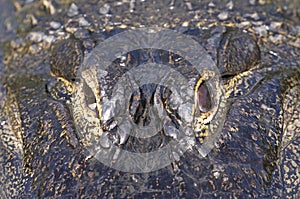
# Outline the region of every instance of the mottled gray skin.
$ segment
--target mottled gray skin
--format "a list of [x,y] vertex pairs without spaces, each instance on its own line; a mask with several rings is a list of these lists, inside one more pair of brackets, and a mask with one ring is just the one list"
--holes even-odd
[[[17,36],[4,44],[4,65],[1,65],[0,99],[1,103],[0,116],[0,198],[299,198],[300,192],[299,184],[300,100],[299,40],[300,32],[298,2],[289,2],[271,3],[260,1],[252,5],[247,1],[233,2],[233,8],[222,1],[212,4],[180,1],[162,2],[111,3],[107,13],[103,2],[79,2],[75,4],[80,8],[77,12],[68,12],[70,4],[58,1],[50,5],[42,1],[21,5],[16,13],[21,17],[15,21],[18,25]],[[54,77],[50,76],[51,35],[58,40],[73,34],[82,44],[87,52],[104,39],[102,30],[116,30],[120,28],[138,27],[143,25],[174,28],[182,32],[198,27],[206,29],[213,26],[224,26],[237,27],[247,31],[249,35],[256,34],[257,42],[261,52],[258,64],[250,69],[246,67],[232,76],[223,77],[228,96],[228,111],[220,139],[213,150],[204,158],[199,158],[194,151],[187,151],[180,159],[164,169],[144,174],[136,174],[120,172],[103,165],[88,153],[76,132],[68,104],[69,96],[59,93],[68,93],[67,82],[72,81],[72,67],[61,71],[52,71]],[[215,43],[214,32],[207,31],[199,41],[207,50],[219,65],[218,53],[219,42]],[[50,21],[59,21],[64,28],[56,30]],[[62,76],[66,81],[56,84],[56,76]],[[45,35],[41,38],[35,34],[38,30]],[[81,60],[75,55],[72,60]],[[86,25],[82,17],[90,23]]]

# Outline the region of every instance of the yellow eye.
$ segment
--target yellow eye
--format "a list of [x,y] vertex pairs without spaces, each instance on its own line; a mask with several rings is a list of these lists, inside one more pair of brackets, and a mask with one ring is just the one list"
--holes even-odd
[[209,111],[211,109],[212,105],[209,91],[205,83],[203,83],[198,87],[197,94],[197,104],[200,111],[205,113]]

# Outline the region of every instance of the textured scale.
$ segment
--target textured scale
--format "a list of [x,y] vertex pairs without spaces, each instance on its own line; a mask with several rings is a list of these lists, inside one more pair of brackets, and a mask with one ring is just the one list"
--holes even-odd
[[[8,19],[4,23],[11,28],[15,35],[2,45],[0,53],[1,62],[0,67],[0,198],[300,198],[299,178],[300,173],[299,166],[300,114],[299,26],[299,6],[297,1],[231,1],[227,4],[223,1],[192,1],[132,1],[128,2],[78,1],[71,5],[67,2],[49,1],[36,1],[24,3],[15,3],[16,10],[10,12],[18,15],[12,25],[7,23]],[[123,55],[112,63],[109,78],[100,81],[92,74],[84,74],[87,81],[83,83],[81,79],[76,79],[78,70],[83,60],[94,47],[108,37],[126,30],[147,26],[170,28],[190,36],[205,48],[216,64],[222,77],[222,97],[227,99],[226,104],[219,104],[219,108],[226,111],[226,115],[220,138],[212,151],[203,158],[197,157],[197,148],[192,148],[179,157],[173,154],[175,161],[165,168],[147,173],[132,173],[119,171],[100,163],[86,147],[94,142],[89,133],[80,137],[74,123],[79,121],[82,127],[88,127],[103,147],[108,147],[108,140],[114,140],[116,146],[134,152],[146,152],[158,150],[176,137],[176,127],[167,136],[162,130],[150,139],[134,138],[125,131],[117,132],[109,137],[106,133],[109,128],[114,129],[114,124],[103,120],[107,115],[101,115],[101,108],[98,104],[102,99],[100,87],[109,90],[123,73],[127,71],[126,66],[134,67],[147,61],[167,64],[189,76],[201,78],[203,74],[188,73],[192,65],[179,55],[161,50],[141,49]],[[175,127],[181,125],[178,111],[168,98],[173,94],[161,87],[146,85],[129,99],[129,117],[135,118],[135,123],[147,126],[150,122],[147,116],[154,101],[166,110],[166,124],[176,123]],[[203,81],[196,91],[197,96],[195,113],[199,120],[199,132],[194,136],[203,139],[211,139],[206,131],[215,118],[212,112],[216,106],[210,88]],[[81,109],[75,110],[70,106],[74,92],[83,93],[77,102]],[[1,24],[0,29],[1,42],[11,33],[5,32]],[[176,96],[177,102],[183,101],[184,96]],[[89,120],[82,119],[82,113],[86,116]],[[52,35],[57,41],[51,41]],[[136,160],[125,160],[133,163]]]

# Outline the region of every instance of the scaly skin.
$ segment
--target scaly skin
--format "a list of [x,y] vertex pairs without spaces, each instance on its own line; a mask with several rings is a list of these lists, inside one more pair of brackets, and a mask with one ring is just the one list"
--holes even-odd
[[[176,1],[173,5],[163,2],[138,2],[134,4],[125,3],[118,5],[109,4],[111,16],[99,14],[99,10],[104,4],[100,2],[91,3],[77,2],[80,14],[73,17],[67,15],[69,6],[68,2],[61,2],[51,5],[39,1],[22,6],[18,12],[19,16],[17,37],[8,42],[4,46],[5,68],[1,70],[0,95],[1,99],[0,120],[0,198],[175,198],[296,198],[300,196],[299,179],[300,106],[299,63],[299,17],[297,17],[297,2],[287,3],[287,10],[284,10],[282,3],[268,3],[256,2],[255,7],[244,1],[235,2],[232,12],[223,2],[215,2],[215,7],[205,2],[192,4]],[[190,150],[169,166],[160,170],[142,174],[127,173],[115,170],[102,164],[88,152],[83,141],[76,130],[70,105],[71,95],[74,90],[74,72],[81,61],[81,53],[87,53],[105,38],[121,28],[133,28],[141,25],[174,28],[182,32],[189,32],[196,28],[204,29],[190,34],[207,50],[224,75],[224,87],[227,113],[221,135],[214,149],[204,158],[199,158],[196,151]],[[226,35],[214,33],[215,27],[237,28],[247,31],[245,38],[238,36],[237,46],[243,48],[244,41],[255,36],[260,53],[252,53],[247,62],[240,58],[247,50],[235,50],[221,41]],[[26,36],[35,31],[42,31],[46,36],[53,35],[58,40],[56,44],[46,42],[48,37],[40,40]],[[49,26],[49,21],[59,21],[65,29],[54,30]],[[61,40],[75,42],[73,49],[68,45],[57,48]],[[228,19],[223,20],[219,15],[221,11],[230,13]],[[138,146],[137,140],[128,140],[127,147]],[[162,142],[158,135],[149,146]],[[234,56],[231,60],[221,59],[223,54]],[[80,16],[85,18],[90,24],[84,27]],[[254,16],[244,16],[258,12],[258,20]],[[33,25],[32,15],[37,21],[37,25]],[[270,27],[269,31],[263,29],[264,25]],[[61,54],[62,49],[71,49]],[[18,39],[24,39],[19,46]],[[66,60],[75,60],[75,62],[66,62]],[[55,8],[55,15],[51,6]]]

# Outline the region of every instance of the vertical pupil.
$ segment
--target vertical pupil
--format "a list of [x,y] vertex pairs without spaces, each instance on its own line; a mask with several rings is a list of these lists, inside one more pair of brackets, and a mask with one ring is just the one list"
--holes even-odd
[[197,99],[198,107],[200,111],[206,113],[204,112],[208,112],[211,108],[212,104],[211,106],[211,100],[208,88],[207,87],[205,84],[201,84],[198,88],[197,93]]

